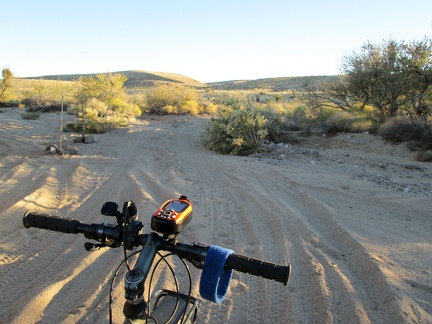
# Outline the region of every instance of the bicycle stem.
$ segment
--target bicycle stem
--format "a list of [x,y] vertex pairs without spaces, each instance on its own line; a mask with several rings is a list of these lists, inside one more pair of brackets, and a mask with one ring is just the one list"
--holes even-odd
[[137,300],[141,296],[144,291],[144,283],[150,270],[153,261],[161,243],[160,238],[156,233],[150,233],[147,237],[143,246],[142,250],[133,270],[128,271],[125,277],[124,287],[125,289],[125,298],[128,300]]

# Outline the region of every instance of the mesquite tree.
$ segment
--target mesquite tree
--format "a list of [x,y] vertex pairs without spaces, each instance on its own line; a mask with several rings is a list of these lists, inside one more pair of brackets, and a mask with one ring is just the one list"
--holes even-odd
[[383,122],[394,116],[401,114],[427,121],[432,115],[432,40],[426,38],[420,41],[413,41],[408,43],[403,41],[387,40],[379,44],[367,43],[362,46],[360,51],[344,57],[342,65],[342,75],[339,83],[326,85],[321,91],[310,90],[306,96],[308,105],[312,108],[317,108],[325,106],[347,110],[354,106],[362,108],[369,105],[375,108],[377,121]]

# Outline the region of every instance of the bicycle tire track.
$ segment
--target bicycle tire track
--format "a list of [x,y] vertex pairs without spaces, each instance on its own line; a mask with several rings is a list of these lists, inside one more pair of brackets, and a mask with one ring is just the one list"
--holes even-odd
[[[317,266],[318,276],[321,276],[322,296],[329,296],[323,301],[326,306],[329,314],[337,314],[337,317],[330,316],[329,321],[344,321],[352,317],[353,322],[364,320],[366,314],[373,321],[383,321],[391,318],[394,323],[404,322],[395,294],[390,290],[380,269],[364,248],[351,235],[338,225],[333,216],[334,212],[329,206],[314,197],[310,194],[304,193],[301,184],[294,182],[279,172],[275,178],[281,179],[285,177],[284,181],[274,182],[266,180],[272,186],[266,186],[269,197],[277,197],[276,193],[281,191],[280,183],[296,188],[284,197],[284,201],[279,200],[278,203],[294,210],[293,214],[300,216],[297,222],[297,228],[304,227],[301,231],[304,242],[302,250],[305,246],[307,252]],[[299,309],[298,314],[305,314],[304,309]],[[345,309],[352,309],[352,313],[342,311]],[[341,303],[345,303],[342,308]]]
[[[363,192],[357,189],[347,190],[355,181],[341,185],[310,177],[311,166],[303,169],[272,165],[247,157],[223,156],[204,150],[198,129],[203,129],[206,119],[175,117],[162,122],[154,121],[147,125],[139,124],[96,137],[96,144],[79,146],[82,156],[65,159],[59,156],[44,156],[38,152],[50,136],[39,128],[43,123],[23,125],[26,134],[37,133],[38,138],[21,136],[17,155],[3,156],[0,161],[0,181],[17,181],[0,196],[5,202],[0,217],[3,221],[0,256],[2,271],[0,275],[0,303],[8,305],[0,310],[0,318],[8,322],[25,318],[24,312],[35,316],[24,321],[44,323],[61,322],[103,323],[107,321],[106,286],[112,270],[122,256],[120,251],[100,251],[90,255],[82,249],[84,237],[22,228],[22,213],[27,207],[74,218],[87,223],[114,221],[99,215],[100,206],[107,200],[118,202],[128,199],[135,200],[147,230],[152,212],[167,199],[185,193],[194,204],[194,218],[182,234],[182,241],[195,241],[225,246],[239,253],[277,263],[292,263],[293,271],[289,286],[236,272],[224,303],[218,305],[200,299],[199,321],[218,323],[278,323],[282,322],[305,323],[330,323],[343,322],[360,323],[392,321],[396,323],[428,319],[430,288],[423,274],[413,272],[419,265],[408,267],[400,278],[392,278],[393,262],[392,256],[406,248],[427,251],[426,234],[417,238],[414,232],[419,226],[430,227],[428,215],[416,215],[416,227],[406,220],[417,209],[426,210],[418,204],[428,205],[428,201],[419,199],[413,212],[401,202],[368,197],[369,206],[362,206],[355,195]],[[375,245],[365,233],[372,230],[369,222],[382,227],[388,226],[389,217],[381,217],[380,211],[385,208],[396,214],[392,221],[399,225],[377,233],[384,233],[389,252],[379,250],[383,244],[380,236]],[[120,277],[116,286],[115,319],[121,319],[122,290]],[[193,295],[197,296],[200,271],[192,269],[194,281]],[[398,250],[390,250],[394,235],[398,235]],[[18,190],[28,178],[34,179],[23,191]],[[158,282],[164,281],[167,276],[163,274],[154,279]],[[396,296],[396,289],[404,289],[404,295]],[[407,291],[412,294],[410,299],[405,297]],[[2,195],[13,189],[12,195]],[[50,197],[45,203],[42,197]],[[14,150],[8,143],[7,149]]]

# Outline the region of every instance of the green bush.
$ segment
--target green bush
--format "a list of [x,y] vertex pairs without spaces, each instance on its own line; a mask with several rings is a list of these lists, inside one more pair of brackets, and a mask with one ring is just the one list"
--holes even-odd
[[227,129],[229,120],[230,119],[226,117],[220,116],[217,118],[212,118],[207,125],[205,131],[206,135],[206,139],[205,144],[207,148],[216,152],[225,154],[229,154],[233,149],[232,137],[228,135]]
[[268,134],[267,139],[271,141],[280,142],[286,142],[288,137],[287,133],[292,130],[297,129],[297,124],[294,127],[295,121],[286,115],[278,113],[271,107],[266,107],[262,109],[256,107],[264,117],[266,121],[266,127]]
[[[103,119],[94,120],[86,119],[84,125],[84,129],[86,134],[94,134],[105,133],[113,129],[121,127],[126,126],[124,119],[120,118],[105,118]],[[66,132],[82,132],[82,121],[78,121],[66,124],[63,130]]]
[[212,118],[206,128],[206,146],[211,150],[221,153],[227,154],[246,155],[251,153],[260,151],[264,140],[268,135],[268,121],[262,112],[256,109],[247,109],[243,110],[234,110],[226,111],[225,114],[221,114],[218,118]]

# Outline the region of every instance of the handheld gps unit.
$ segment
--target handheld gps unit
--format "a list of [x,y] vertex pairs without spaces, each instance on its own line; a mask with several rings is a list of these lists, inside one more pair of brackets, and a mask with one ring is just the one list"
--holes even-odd
[[151,222],[151,227],[153,230],[162,234],[171,235],[175,235],[179,234],[192,218],[192,205],[189,200],[186,196],[181,196],[177,199],[172,199],[168,200],[153,214]]

